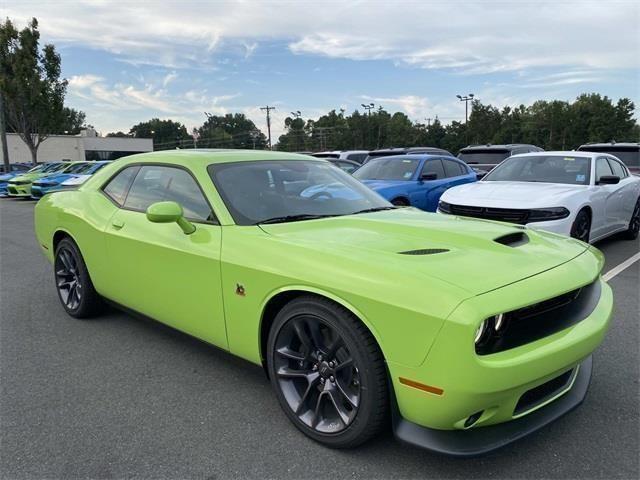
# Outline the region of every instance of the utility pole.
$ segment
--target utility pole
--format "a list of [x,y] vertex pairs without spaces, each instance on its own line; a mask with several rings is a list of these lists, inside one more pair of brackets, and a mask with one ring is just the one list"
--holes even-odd
[[[302,150],[300,147],[301,141],[302,131],[296,132],[294,129],[294,133],[296,137],[296,146],[298,151]],[[294,122],[301,117],[301,113],[298,109],[297,111],[292,111],[291,113],[294,119]]]
[[276,107],[268,106],[268,105],[264,107],[259,108],[263,111],[266,111],[266,117],[268,133],[268,140],[269,148],[271,151],[272,147],[271,135],[270,124],[270,111],[276,109]]
[[473,101],[474,95],[473,93],[469,93],[469,94],[465,96],[457,95],[456,96],[459,100],[460,101],[464,101],[465,103],[465,139],[468,145],[468,129],[467,125],[468,119],[468,102]]
[[6,131],[6,125],[4,115],[4,102],[3,95],[0,91],[0,140],[2,143],[2,150],[4,169],[4,173],[9,173],[10,169]]
[[427,120],[427,127],[430,127],[431,122],[432,118],[430,117],[424,119]]

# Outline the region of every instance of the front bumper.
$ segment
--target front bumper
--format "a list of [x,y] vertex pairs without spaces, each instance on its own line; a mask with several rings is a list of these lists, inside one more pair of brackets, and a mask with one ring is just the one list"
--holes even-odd
[[30,197],[31,193],[32,183],[27,184],[23,184],[17,185],[9,183],[7,187],[8,192],[8,196],[13,197]]
[[440,430],[427,428],[408,421],[401,417],[396,407],[392,414],[394,435],[400,440],[409,444],[442,454],[460,457],[470,457],[482,455],[503,447],[540,429],[576,408],[582,403],[586,396],[589,387],[592,371],[592,357],[588,356],[581,364],[571,387],[567,393],[544,407],[512,421],[482,428],[465,430]]
[[34,184],[31,188],[31,198],[35,199],[39,199],[40,198],[50,191],[57,187],[57,185],[38,185]]
[[[588,381],[585,371],[590,364],[581,365],[600,344],[608,328],[613,308],[613,297],[610,287],[598,276],[603,264],[601,254],[591,247],[573,260],[545,272],[466,300],[447,319],[421,366],[410,366],[388,362],[400,420],[396,422],[396,434],[418,445],[413,432],[424,429],[444,432],[419,435],[423,447],[457,455],[474,455],[497,448],[538,429],[579,404],[584,395],[579,393],[579,386]],[[473,334],[480,321],[502,312],[512,311],[586,286],[597,281],[598,295],[589,308],[581,314],[578,321],[563,329],[516,347],[490,354],[477,355],[473,346]],[[550,390],[552,395],[526,408],[521,408],[524,399],[533,391],[546,388],[569,372],[576,372],[572,385]],[[459,453],[443,439],[465,439],[467,435],[477,440],[469,440],[474,447],[469,454],[463,440]],[[403,382],[401,378],[436,388],[440,393],[425,391]],[[495,426],[502,426],[495,430],[509,434],[490,434]],[[478,444],[487,432],[485,448]],[[563,407],[553,406],[561,400]],[[574,400],[562,400],[567,395]],[[432,439],[433,445],[422,437]],[[444,446],[438,446],[440,441],[445,442]],[[533,420],[521,421],[531,416]],[[548,414],[536,413],[548,410]],[[466,423],[477,414],[473,421]]]

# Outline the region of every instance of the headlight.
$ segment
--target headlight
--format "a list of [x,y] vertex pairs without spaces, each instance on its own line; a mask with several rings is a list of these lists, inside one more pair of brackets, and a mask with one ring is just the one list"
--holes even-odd
[[438,204],[438,208],[441,212],[446,213],[451,213],[450,206],[448,203],[441,201],[440,200]]
[[480,324],[476,330],[474,340],[476,345],[480,344],[485,339],[487,332],[488,320],[483,320]]
[[568,217],[570,214],[569,210],[564,207],[549,207],[551,208],[531,209],[529,212],[527,222],[547,221],[561,219]]

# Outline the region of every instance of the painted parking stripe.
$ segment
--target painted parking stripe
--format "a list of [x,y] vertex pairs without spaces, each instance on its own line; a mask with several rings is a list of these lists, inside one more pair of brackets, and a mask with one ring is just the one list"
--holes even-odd
[[615,267],[613,268],[603,275],[603,280],[608,281],[629,267],[634,263],[640,259],[640,251],[634,255]]

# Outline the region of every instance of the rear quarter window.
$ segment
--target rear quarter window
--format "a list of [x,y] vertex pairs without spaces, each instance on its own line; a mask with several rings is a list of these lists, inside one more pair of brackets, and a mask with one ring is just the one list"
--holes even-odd
[[136,166],[128,167],[122,170],[113,177],[103,188],[103,192],[113,201],[120,206],[124,204],[128,190],[140,167]]

